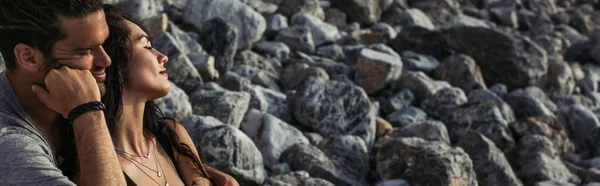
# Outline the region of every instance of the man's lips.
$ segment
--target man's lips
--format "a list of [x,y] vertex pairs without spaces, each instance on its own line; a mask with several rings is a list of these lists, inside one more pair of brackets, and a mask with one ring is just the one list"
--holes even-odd
[[103,82],[106,78],[106,73],[104,72],[100,72],[102,73],[92,73],[93,77],[95,78],[97,82]]

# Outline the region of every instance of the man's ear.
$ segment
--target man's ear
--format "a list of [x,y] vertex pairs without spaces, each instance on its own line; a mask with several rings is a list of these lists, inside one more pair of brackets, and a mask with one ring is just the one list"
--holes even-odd
[[31,72],[35,72],[39,71],[44,63],[44,57],[40,51],[28,45],[22,43],[18,43],[14,48],[14,52],[15,56],[16,64],[27,71]]

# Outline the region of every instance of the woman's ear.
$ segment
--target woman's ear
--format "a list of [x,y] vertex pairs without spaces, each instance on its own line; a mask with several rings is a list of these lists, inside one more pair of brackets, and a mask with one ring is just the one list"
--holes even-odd
[[15,56],[16,64],[27,71],[31,72],[35,72],[39,71],[44,63],[44,57],[40,51],[28,45],[22,43],[18,43],[14,48],[14,52]]

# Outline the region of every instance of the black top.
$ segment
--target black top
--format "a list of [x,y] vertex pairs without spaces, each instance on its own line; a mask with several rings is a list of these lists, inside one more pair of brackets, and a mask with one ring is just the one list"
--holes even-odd
[[[171,160],[174,164],[176,169],[178,170],[177,167],[176,161],[174,157],[174,154],[173,149],[168,141],[169,140],[158,138],[157,139],[158,142],[168,155]],[[137,184],[124,172],[123,172],[124,174],[127,186],[137,186]],[[178,175],[181,177],[181,174]]]

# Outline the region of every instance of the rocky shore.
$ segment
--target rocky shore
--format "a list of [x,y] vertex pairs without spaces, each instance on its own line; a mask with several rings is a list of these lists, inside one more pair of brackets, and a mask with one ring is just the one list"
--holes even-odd
[[157,101],[166,114],[182,123],[195,142],[204,162],[235,177],[241,185],[299,186],[409,186],[543,186],[600,185],[600,92],[600,2],[596,0],[104,0],[123,8],[144,22],[153,38],[153,47],[170,57],[167,66],[172,89],[168,96]]

